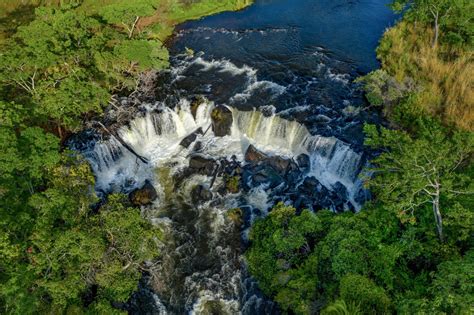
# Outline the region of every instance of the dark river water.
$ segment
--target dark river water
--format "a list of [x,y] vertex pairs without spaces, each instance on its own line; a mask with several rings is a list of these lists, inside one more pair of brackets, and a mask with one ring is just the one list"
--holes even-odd
[[[271,74],[273,63],[293,64],[304,55],[313,53],[322,47],[336,58],[349,63],[356,71],[367,72],[378,66],[375,55],[375,49],[383,31],[393,23],[395,16],[388,6],[391,0],[284,0],[262,1],[257,0],[255,4],[239,12],[230,12],[183,24],[178,30],[191,33],[175,41],[172,47],[174,51],[180,51],[184,45],[197,51],[202,51],[215,58],[226,58],[239,63],[262,67],[260,71]],[[226,36],[225,30],[247,34],[243,36]],[[302,68],[310,64],[301,64]]]
[[[344,211],[358,211],[368,196],[358,176],[367,160],[367,154],[364,150],[362,127],[365,122],[380,122],[379,114],[366,110],[366,103],[355,78],[379,67],[374,53],[378,41],[386,28],[394,23],[395,17],[387,6],[390,0],[262,0],[242,11],[224,13],[180,25],[168,44],[171,54],[171,68],[158,76],[156,94],[140,99],[138,115],[116,132],[128,146],[151,163],[143,164],[120,143],[112,139],[92,140],[80,149],[91,163],[97,179],[97,191],[103,195],[112,191],[128,192],[149,180],[160,195],[153,205],[142,209],[143,213],[154,224],[163,228],[167,236],[160,246],[160,261],[151,277],[145,277],[127,307],[132,314],[279,314],[278,307],[260,292],[257,284],[248,274],[243,256],[249,228],[255,218],[264,216],[276,202],[282,201],[301,209]],[[213,130],[195,135],[190,146],[184,147],[179,143],[198,129],[209,130],[212,109],[217,105],[227,105],[232,117],[232,130],[224,137],[216,137]],[[243,157],[250,144],[272,157],[285,156],[288,167],[279,171],[273,167],[271,158],[255,166],[244,161]],[[224,178],[228,174],[239,177],[240,191],[227,193]],[[229,219],[228,209],[241,208],[243,223],[236,224]],[[307,163],[294,162],[305,155]],[[121,100],[127,112],[129,100]],[[219,169],[229,173],[217,176]]]
[[[208,62],[215,61],[213,65],[199,63],[189,64],[192,60],[174,57],[174,65],[180,68],[180,78],[173,87],[173,91],[181,90],[184,95],[202,94],[214,101],[246,110],[258,108],[279,112],[282,116],[302,122],[314,133],[329,136],[335,136],[349,143],[360,144],[362,140],[360,130],[361,122],[377,120],[371,114],[352,110],[363,105],[364,101],[359,88],[351,82],[357,77],[378,68],[375,51],[379,40],[385,29],[394,23],[395,16],[388,6],[391,0],[276,0],[272,1],[258,1],[247,9],[237,12],[228,12],[178,26],[177,34],[170,43],[171,55],[179,55],[189,48]],[[243,69],[240,76],[228,69],[230,65],[216,62],[224,60],[229,61],[234,65]],[[249,67],[256,73],[251,73],[242,67]],[[208,67],[202,72],[203,66]]]

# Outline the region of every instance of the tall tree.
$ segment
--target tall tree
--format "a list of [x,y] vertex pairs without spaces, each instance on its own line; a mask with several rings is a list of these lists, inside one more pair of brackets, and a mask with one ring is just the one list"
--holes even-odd
[[40,7],[36,12],[36,19],[28,25],[19,28],[18,32],[9,42],[0,59],[0,83],[18,88],[30,99],[29,104],[33,104],[31,113],[36,117],[42,117],[45,122],[57,124],[59,131],[62,126],[73,128],[78,126],[83,113],[94,111],[100,111],[102,107],[109,100],[109,92],[101,86],[100,79],[94,66],[94,55],[97,50],[104,46],[104,39],[94,35],[102,28],[96,19],[88,17],[70,7],[65,7],[60,9]]
[[153,15],[156,11],[158,1],[154,0],[134,0],[136,1],[121,0],[114,3],[103,8],[102,15],[108,23],[118,25],[123,27],[127,32],[130,39],[133,35],[140,18]]
[[429,23],[433,25],[433,34],[432,46],[437,47],[441,33],[441,29],[445,28],[447,33],[449,31],[457,33],[457,36],[466,37],[467,41],[473,40],[469,39],[473,34],[472,16],[474,8],[474,4],[469,0],[394,0],[392,5],[395,10],[400,12],[409,7],[407,14],[408,18],[424,23]]
[[396,211],[403,221],[414,221],[416,217],[416,212],[425,209],[425,204],[431,204],[439,238],[443,242],[442,200],[451,198],[461,194],[473,194],[472,185],[468,186],[471,179],[461,172],[461,168],[472,156],[474,148],[474,133],[458,132],[449,133],[437,123],[425,121],[420,124],[420,128],[415,137],[403,131],[385,129],[377,130],[377,126],[369,125],[365,127],[367,137],[366,144],[370,147],[383,150],[380,156],[373,160],[370,169],[374,176],[368,182],[370,188],[375,192],[378,199]]

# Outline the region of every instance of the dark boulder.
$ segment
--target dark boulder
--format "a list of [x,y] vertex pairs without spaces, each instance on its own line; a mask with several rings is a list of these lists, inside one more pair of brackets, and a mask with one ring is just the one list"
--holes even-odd
[[254,186],[258,186],[262,184],[267,184],[270,188],[274,188],[278,186],[283,183],[284,183],[284,179],[278,174],[278,172],[271,167],[267,166],[266,166],[254,173],[252,177],[252,182]]
[[281,174],[285,174],[290,170],[291,160],[287,159],[277,156],[270,156],[272,157],[268,157],[265,161],[267,163],[277,171]]
[[303,209],[307,209],[313,211],[313,202],[310,197],[309,199],[307,196],[298,196],[294,202],[293,206],[298,210]]
[[247,150],[245,154],[245,160],[246,162],[257,163],[262,161],[268,158],[268,156],[264,153],[260,151],[252,145],[250,145]]
[[147,205],[153,202],[158,196],[156,191],[154,187],[151,183],[151,182],[147,180],[144,185],[140,188],[133,191],[129,194],[129,198],[132,204],[136,206],[142,206]]
[[311,165],[310,158],[307,154],[299,154],[296,159],[297,163],[300,168],[305,170],[310,168]]
[[194,152],[198,152],[202,150],[203,146],[201,141],[198,141],[194,144],[193,149]]
[[196,204],[205,202],[210,200],[214,197],[213,196],[212,192],[207,189],[203,186],[201,185],[197,185],[192,189],[191,194],[191,198],[193,203]]
[[323,187],[321,184],[315,177],[311,176],[312,177],[306,177],[300,187],[299,186],[300,191],[304,192],[306,194],[313,196],[320,192],[322,192],[321,191]]
[[340,199],[347,200],[348,198],[348,192],[346,187],[340,182],[337,182],[332,186],[335,193]]
[[200,155],[194,155],[190,157],[189,164],[189,168],[195,172],[201,174],[210,176],[213,175],[214,171],[217,166],[216,161],[210,158],[207,158]]
[[233,118],[231,110],[225,106],[216,106],[212,111],[211,115],[212,125],[212,129],[216,137],[223,137],[227,135],[230,135],[233,122]]
[[202,128],[199,128],[192,133],[184,138],[179,144],[185,148],[188,148],[196,139],[199,134],[203,134]]

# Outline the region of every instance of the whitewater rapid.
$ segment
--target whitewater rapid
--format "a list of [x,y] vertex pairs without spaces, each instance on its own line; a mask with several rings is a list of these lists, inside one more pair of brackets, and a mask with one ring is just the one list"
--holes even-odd
[[[90,163],[96,177],[96,191],[102,196],[115,192],[129,193],[150,180],[159,195],[152,205],[142,208],[142,215],[163,231],[164,239],[157,250],[159,262],[148,283],[152,291],[154,308],[157,314],[202,314],[216,308],[226,314],[273,314],[277,307],[259,292],[257,284],[248,274],[242,254],[242,243],[248,239],[249,227],[254,220],[267,214],[276,201],[281,200],[278,187],[272,189],[268,184],[251,184],[249,188],[233,194],[222,194],[218,191],[223,185],[223,178],[218,177],[212,187],[212,176],[197,174],[181,177],[189,166],[190,157],[196,154],[217,161],[235,161],[245,166],[245,154],[250,145],[270,156],[277,156],[295,160],[304,153],[309,157],[309,167],[302,171],[293,188],[303,187],[305,178],[314,178],[327,189],[327,194],[344,190],[343,210],[358,210],[362,207],[360,195],[364,192],[359,175],[366,159],[353,145],[332,136],[318,134],[317,130],[331,130],[330,125],[342,114],[324,109],[323,105],[316,106],[317,118],[328,123],[312,129],[290,117],[312,111],[315,107],[306,103],[278,112],[273,104],[280,97],[293,93],[295,83],[285,86],[258,78],[257,70],[245,65],[238,66],[227,60],[207,60],[199,54],[180,58],[169,72],[168,85],[162,92],[163,97],[134,104],[139,110],[125,107],[119,110],[135,112],[136,116],[114,130],[116,137],[95,138],[80,151]],[[216,138],[211,127],[211,113],[217,105],[228,106],[233,120],[230,135]],[[328,67],[321,65],[320,73],[337,86],[348,86],[348,75],[336,74]],[[229,209],[247,208],[248,221],[243,229],[228,217]],[[200,205],[192,201],[193,188],[201,186],[210,191],[213,199]],[[186,93],[190,76],[198,78],[200,87],[195,90],[205,92],[207,96],[220,96],[213,99]],[[236,109],[241,104],[251,104],[260,98],[267,101],[258,108]],[[187,147],[181,145],[182,140],[195,133],[196,139]],[[232,82],[232,86],[218,87],[224,82]],[[147,163],[138,158],[129,149],[142,156]],[[307,82],[308,89],[315,83],[313,79]],[[351,103],[341,104],[348,109]],[[178,184],[174,178],[181,178]],[[283,200],[291,204],[290,199]]]
[[256,110],[250,111],[240,111],[232,108],[233,123],[230,135],[223,137],[215,137],[211,128],[211,114],[214,104],[206,101],[199,105],[194,116],[189,101],[181,100],[174,110],[161,104],[148,105],[150,111],[143,117],[137,118],[118,130],[118,134],[135,152],[149,160],[150,164],[145,164],[139,160],[114,138],[97,143],[92,151],[86,153],[97,179],[96,188],[103,192],[126,191],[140,186],[147,180],[154,182],[160,192],[160,183],[156,182],[153,169],[170,164],[174,173],[188,166],[188,159],[193,147],[185,148],[180,145],[181,141],[199,128],[207,132],[203,135],[198,135],[196,141],[202,142],[200,153],[214,159],[235,157],[243,163],[245,153],[250,144],[267,154],[295,158],[302,153],[310,156],[311,166],[306,176],[314,176],[330,191],[338,182],[343,184],[349,192],[349,199],[357,209],[361,206],[354,200],[362,187],[358,176],[363,162],[362,155],[356,152],[347,144],[333,137],[325,137],[317,135],[311,135],[305,126],[297,122],[284,119],[275,114],[267,116]]

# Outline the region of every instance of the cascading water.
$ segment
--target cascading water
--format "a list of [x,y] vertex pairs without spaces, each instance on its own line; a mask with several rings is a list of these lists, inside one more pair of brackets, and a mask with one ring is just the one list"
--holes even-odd
[[[364,122],[377,122],[378,115],[363,110],[364,102],[353,78],[377,65],[372,52],[383,29],[393,17],[383,1],[348,2],[340,0],[259,1],[247,11],[216,16],[184,26],[169,43],[172,68],[158,75],[155,82],[157,88],[136,100],[127,97],[119,107],[121,111],[111,108],[104,124],[117,135],[102,139],[95,133],[84,142],[77,140],[71,146],[82,152],[90,162],[96,177],[96,189],[102,197],[111,192],[129,193],[149,179],[159,194],[153,204],[142,208],[142,214],[163,231],[156,269],[144,278],[129,304],[129,312],[135,314],[278,314],[278,307],[261,294],[256,283],[248,274],[242,254],[247,242],[249,227],[254,219],[265,215],[276,202],[282,201],[299,208],[345,210],[357,211],[366,197],[358,176],[366,160],[362,145],[362,126]],[[217,138],[211,129],[212,109],[225,104],[231,111],[233,123],[227,136]],[[245,155],[250,144],[270,157],[262,163],[245,162]],[[228,178],[239,178],[239,191],[230,191],[226,187]],[[193,170],[189,162],[197,156],[198,163],[209,163],[204,170]],[[349,21],[349,28],[329,24],[342,16]],[[181,54],[187,47],[192,48],[197,54]],[[275,170],[273,164],[282,162],[284,170]],[[300,163],[301,156],[308,156],[307,163]],[[183,139],[193,139],[185,146],[181,145]]]
[[[245,153],[250,143],[265,153],[292,158],[304,153],[311,157],[311,167],[307,176],[315,176],[329,191],[338,182],[342,183],[349,191],[349,199],[357,209],[360,205],[354,200],[361,188],[360,182],[357,177],[362,165],[362,156],[351,149],[349,145],[333,137],[311,135],[305,126],[295,121],[286,120],[274,114],[267,116],[256,110],[246,112],[232,109],[233,123],[231,135],[221,138],[215,137],[211,129],[204,135],[198,135],[196,141],[203,143],[200,153],[215,158],[228,158],[235,156],[242,161]],[[149,166],[141,162],[115,139],[97,143],[93,151],[86,153],[97,177],[97,189],[108,192],[121,188],[121,190],[135,188],[148,180],[154,180],[152,170],[165,164],[172,165],[175,172],[187,166],[187,158],[192,150],[181,147],[180,142],[187,136],[199,128],[208,129],[211,123],[211,112],[214,105],[206,102],[199,105],[194,118],[188,101],[184,100],[174,109],[158,105],[143,117],[132,120],[129,125],[118,130],[119,136],[136,152],[150,161]],[[161,191],[160,183],[156,182],[157,188]]]
[[[152,206],[144,208],[144,215],[154,224],[163,229],[166,236],[160,249],[158,269],[153,272],[149,281],[157,314],[206,314],[210,313],[233,314],[241,312],[245,314],[269,314],[277,312],[276,306],[261,295],[255,282],[247,275],[242,253],[242,238],[245,242],[251,222],[256,218],[264,215],[277,200],[292,203],[301,192],[291,188],[305,187],[305,178],[316,178],[319,185],[326,187],[319,194],[334,196],[333,191],[344,189],[343,203],[321,205],[336,210],[359,209],[362,189],[358,176],[363,163],[362,155],[351,148],[351,145],[331,136],[313,135],[306,126],[296,120],[286,119],[291,112],[277,114],[273,106],[262,107],[262,111],[256,110],[240,110],[230,106],[233,124],[229,135],[217,138],[210,127],[215,103],[205,98],[192,103],[179,91],[174,99],[167,96],[164,100],[139,104],[142,113],[115,131],[115,135],[87,146],[82,152],[90,162],[96,177],[96,189],[103,194],[114,192],[128,193],[148,180],[152,182],[159,196]],[[309,166],[289,184],[284,177],[277,177],[277,187],[264,182],[260,184],[244,174],[241,174],[244,188],[237,194],[222,194],[223,178],[218,177],[215,182],[210,174],[205,175],[189,174],[182,178],[189,166],[191,156],[195,154],[218,161],[234,161],[245,168],[244,155],[251,144],[269,156],[278,156],[293,160],[305,153],[309,158]],[[199,55],[193,58],[187,57],[171,70],[173,85],[185,79],[192,69],[206,75],[212,73],[240,82],[232,93],[222,92],[229,104],[251,99],[255,95],[270,94],[269,100],[275,100],[286,92],[287,88],[271,82],[258,80],[256,70],[246,66],[239,67],[226,60],[208,62]],[[193,188],[199,185],[213,194],[211,200],[197,204],[193,199]],[[243,219],[247,223],[237,223],[226,214],[233,208],[243,208]],[[179,143],[194,132],[196,137],[186,148]],[[150,161],[145,164],[136,154]]]

